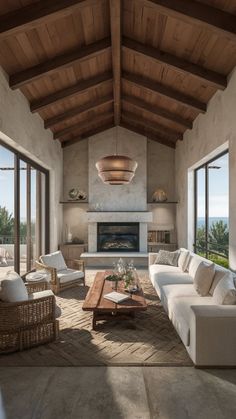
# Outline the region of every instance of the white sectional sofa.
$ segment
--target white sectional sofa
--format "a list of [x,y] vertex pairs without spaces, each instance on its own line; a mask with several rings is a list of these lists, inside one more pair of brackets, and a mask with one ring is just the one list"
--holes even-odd
[[163,306],[187,350],[193,362],[197,366],[236,366],[236,305],[217,305],[214,303],[213,292],[215,287],[228,271],[228,270],[215,264],[215,272],[210,290],[207,296],[202,297],[197,292],[193,284],[193,280],[188,271],[189,264],[192,258],[197,258],[199,264],[203,261],[210,263],[205,259],[190,252],[187,269],[184,273],[180,267],[157,264],[154,263],[158,253],[149,253],[149,271],[150,279],[161,301]]

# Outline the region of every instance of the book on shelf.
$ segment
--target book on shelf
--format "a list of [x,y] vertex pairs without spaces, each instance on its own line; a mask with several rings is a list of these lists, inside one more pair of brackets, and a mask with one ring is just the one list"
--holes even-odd
[[122,302],[130,298],[130,296],[128,295],[126,295],[115,291],[104,295],[104,298],[113,302],[118,303]]

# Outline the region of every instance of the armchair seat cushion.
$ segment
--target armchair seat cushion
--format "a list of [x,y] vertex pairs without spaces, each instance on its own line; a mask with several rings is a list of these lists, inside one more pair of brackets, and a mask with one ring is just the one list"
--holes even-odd
[[57,275],[61,284],[76,280],[85,278],[84,277],[84,273],[83,271],[75,270],[68,268],[67,269],[63,269],[57,272]]

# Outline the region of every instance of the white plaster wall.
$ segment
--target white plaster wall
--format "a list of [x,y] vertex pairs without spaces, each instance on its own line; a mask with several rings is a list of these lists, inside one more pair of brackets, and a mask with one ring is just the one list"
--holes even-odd
[[[147,166],[146,162],[147,144],[146,137],[134,133],[121,127],[116,127],[89,138],[89,205],[92,210],[97,203],[102,204],[102,210],[128,211],[129,210],[138,211],[147,210],[146,200]],[[105,185],[99,177],[95,164],[99,159],[107,155],[115,155],[116,129],[118,129],[118,154],[125,155],[137,161],[138,165],[135,176],[130,184],[126,185]]]
[[228,87],[223,91],[218,91],[211,100],[208,105],[206,114],[200,116],[196,119],[192,130],[186,131],[183,142],[178,142],[176,150],[175,162],[176,166],[176,184],[177,198],[179,202],[177,210],[177,219],[178,241],[179,246],[187,246],[192,244],[188,240],[188,220],[189,216],[188,212],[191,212],[191,206],[188,201],[192,200],[192,195],[188,198],[188,179],[192,174],[187,172],[207,156],[217,154],[228,146],[229,151],[229,234],[230,265],[232,269],[236,269],[236,197],[235,189],[236,169],[236,68],[228,81]]
[[62,219],[62,208],[59,203],[62,193],[62,176],[63,170],[61,145],[58,141],[54,141],[51,131],[44,129],[43,121],[39,115],[31,113],[28,102],[24,95],[18,90],[14,91],[9,88],[8,77],[4,71],[0,67],[0,137],[5,143],[10,145],[46,168],[50,171],[50,244],[51,250],[56,250],[61,239]]

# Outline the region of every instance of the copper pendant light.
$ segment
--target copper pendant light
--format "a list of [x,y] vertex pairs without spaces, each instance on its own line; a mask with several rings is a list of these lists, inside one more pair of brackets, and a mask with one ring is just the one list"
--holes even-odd
[[[129,184],[133,178],[138,165],[137,162],[126,156],[116,154],[115,155],[111,155],[103,157],[96,163],[96,167],[98,171],[98,175],[102,180],[105,184],[116,185],[120,185]],[[117,148],[117,127],[116,129],[116,150]]]

